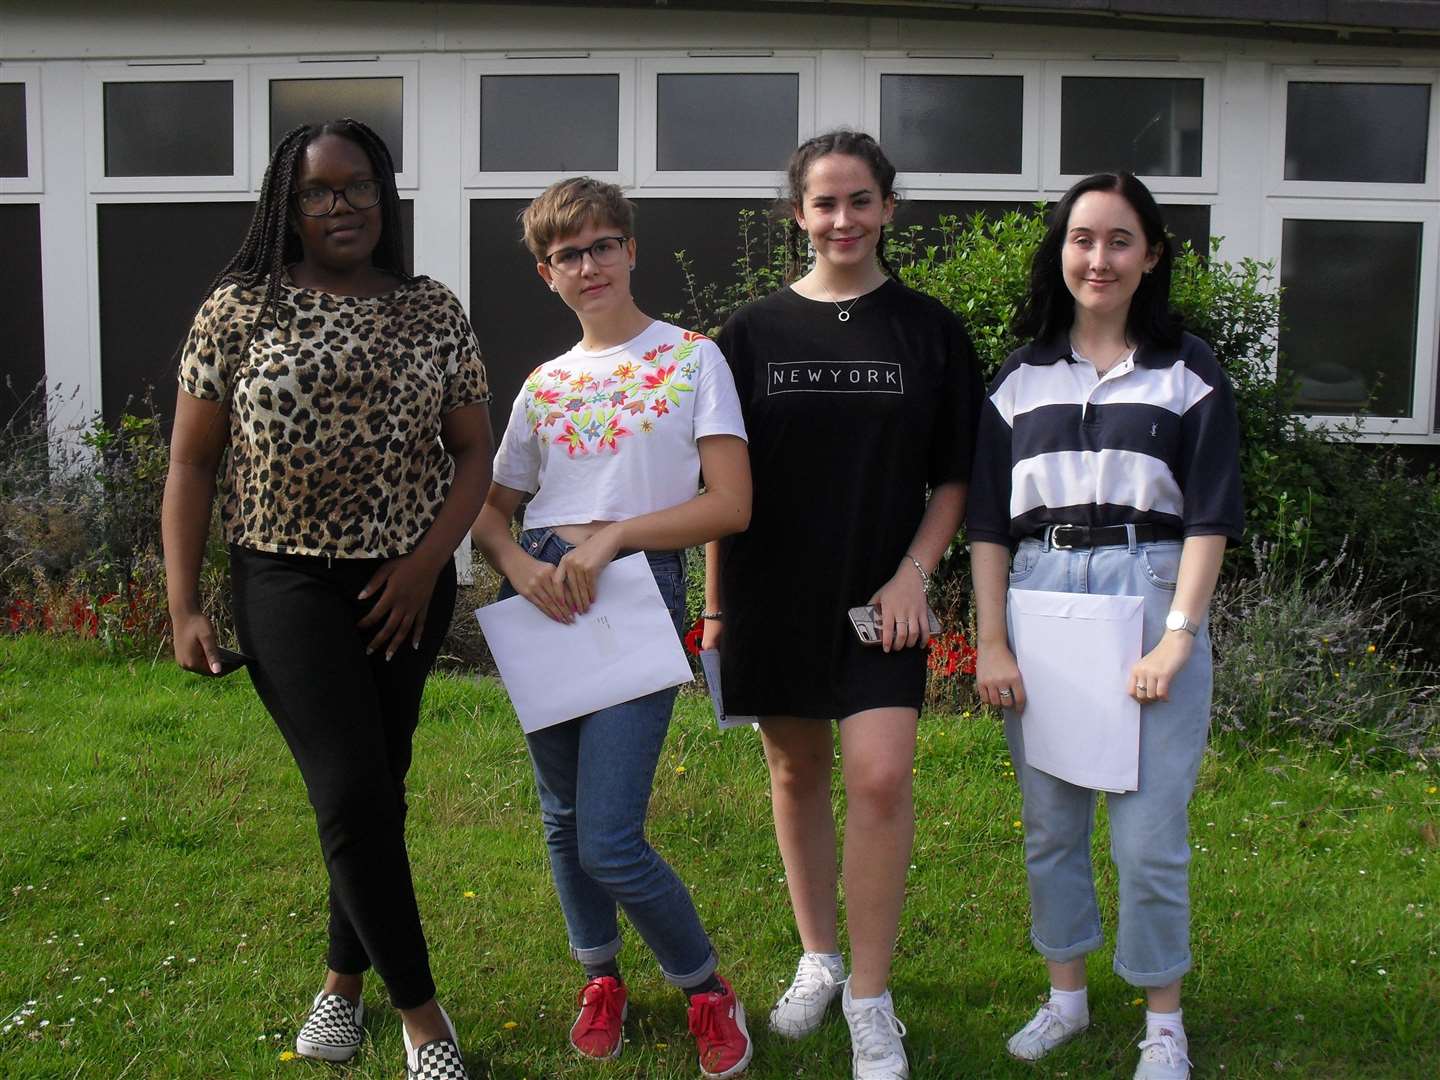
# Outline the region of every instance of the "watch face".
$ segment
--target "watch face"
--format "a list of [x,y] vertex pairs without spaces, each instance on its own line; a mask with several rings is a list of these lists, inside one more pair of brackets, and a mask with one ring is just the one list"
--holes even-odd
[[1188,621],[1187,617],[1183,613],[1176,611],[1172,611],[1168,613],[1166,620],[1166,627],[1170,630],[1179,630],[1184,629]]

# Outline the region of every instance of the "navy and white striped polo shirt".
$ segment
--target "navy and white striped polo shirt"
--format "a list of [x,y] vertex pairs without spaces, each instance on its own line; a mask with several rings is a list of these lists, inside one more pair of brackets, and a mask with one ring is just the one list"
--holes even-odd
[[968,539],[1010,545],[1050,524],[1106,525],[1152,523],[1180,529],[1184,535],[1224,535],[1238,542],[1243,526],[1236,409],[1229,381],[1206,343],[1185,333],[1176,347],[1143,346],[1097,380],[1092,364],[1074,358],[1067,337],[1026,345],[1012,354],[995,377],[981,417],[967,519]]

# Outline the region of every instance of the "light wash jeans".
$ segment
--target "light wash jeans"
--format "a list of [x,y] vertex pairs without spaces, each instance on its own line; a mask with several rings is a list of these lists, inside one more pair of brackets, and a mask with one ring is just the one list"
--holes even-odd
[[[554,881],[566,922],[572,955],[582,963],[601,963],[617,956],[621,946],[617,904],[656,956],[666,981],[682,989],[704,984],[716,969],[716,955],[685,885],[645,839],[645,822],[653,781],[677,691],[670,688],[527,735]],[[682,552],[646,553],[660,590],[679,632],[685,609],[685,574]],[[519,543],[530,556],[555,564],[572,546],[547,527],[523,532]],[[500,597],[515,595],[507,581]]]
[[[1212,690],[1212,664],[1207,622],[1202,624],[1192,655],[1172,684],[1168,701],[1141,706],[1138,791],[1107,795],[1112,857],[1118,871],[1119,908],[1113,968],[1124,980],[1137,987],[1163,987],[1173,982],[1190,969],[1187,809],[1207,740]],[[1032,906],[1031,942],[1046,959],[1065,963],[1099,949],[1103,940],[1090,859],[1096,793],[1026,766],[1023,721],[1007,710],[1006,734],[1022,794],[1026,865]],[[1013,560],[1009,586],[1014,589],[1141,596],[1144,600],[1142,653],[1154,648],[1164,634],[1164,620],[1173,601],[1182,544],[1179,540],[1135,544],[1132,530],[1130,544],[1063,551],[1037,539],[1022,540]]]

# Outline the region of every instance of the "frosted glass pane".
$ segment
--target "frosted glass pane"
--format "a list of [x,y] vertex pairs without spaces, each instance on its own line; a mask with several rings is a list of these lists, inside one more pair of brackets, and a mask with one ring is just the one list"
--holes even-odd
[[1126,170],[1143,176],[1200,176],[1202,169],[1204,83],[1202,79],[1065,77],[1062,81],[1061,172],[1071,175]]
[[1287,220],[1283,225],[1281,372],[1298,380],[1300,412],[1316,414],[1352,414],[1363,410],[1382,417],[1412,416],[1419,297],[1422,226],[1414,222]]
[[1023,115],[1023,77],[1010,76],[881,75],[881,140],[895,167],[902,172],[935,172],[1013,174],[1021,172]]
[[233,81],[108,82],[104,84],[105,174],[112,177],[167,176],[228,176],[234,173],[233,141],[234,124]]
[[711,73],[703,74],[662,74],[658,76],[657,169],[665,171],[751,171],[778,172],[783,170],[798,141],[799,107],[799,76],[791,73]]
[[545,172],[563,174],[618,171],[619,131],[619,76],[603,75],[528,75],[482,76],[481,84],[480,170],[490,172]]
[[371,127],[384,141],[390,153],[397,172],[403,171],[403,79],[399,77],[367,77],[363,78],[324,78],[272,80],[270,84],[270,142],[272,150],[287,131],[304,124],[317,124],[344,117],[356,119]]
[[26,104],[26,85],[22,83],[0,83],[0,177],[23,177],[28,175]]
[[1429,85],[1346,83],[1292,82],[1288,86],[1287,105],[1285,175],[1287,180],[1395,183],[1423,183],[1425,179],[1429,123],[1430,91]]

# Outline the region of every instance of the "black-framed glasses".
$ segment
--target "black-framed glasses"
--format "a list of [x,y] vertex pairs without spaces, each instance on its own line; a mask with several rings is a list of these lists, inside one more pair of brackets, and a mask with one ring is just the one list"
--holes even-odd
[[327,216],[334,208],[339,197],[342,193],[348,205],[355,210],[369,209],[379,203],[383,189],[380,181],[371,179],[352,182],[341,189],[333,189],[326,187],[307,187],[296,192],[294,196],[297,207],[302,215],[314,217]]
[[625,244],[629,237],[617,235],[598,238],[588,246],[579,248],[567,247],[547,255],[544,260],[553,270],[567,274],[574,274],[580,271],[584,257],[588,254],[596,266],[606,267],[616,264],[625,256]]

